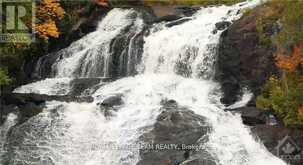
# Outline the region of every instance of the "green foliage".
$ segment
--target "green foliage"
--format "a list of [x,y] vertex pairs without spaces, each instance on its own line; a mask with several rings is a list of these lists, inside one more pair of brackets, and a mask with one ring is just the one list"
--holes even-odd
[[[257,107],[265,109],[272,109],[283,121],[286,125],[296,127],[303,127],[303,75],[299,68],[303,64],[302,57],[303,53],[300,51],[303,40],[303,20],[302,22],[303,14],[303,1],[299,0],[272,0],[265,5],[266,9],[257,19],[257,30],[259,37],[260,45],[274,45],[278,48],[276,54],[281,55],[276,57],[276,66],[284,72],[281,78],[270,78],[265,85],[262,94],[257,97],[256,103]],[[278,25],[281,31],[276,31],[276,34],[272,35],[267,35],[266,30],[275,26]],[[292,51],[291,55],[287,55]]]
[[[277,47],[290,48],[292,45],[303,42],[303,30],[302,32],[303,24],[302,20],[303,16],[303,0],[273,0],[265,3],[265,10],[258,16],[257,21],[256,29],[258,33],[259,37],[260,44],[266,46],[274,43]],[[280,26],[280,31],[273,37],[273,39],[271,35],[266,34],[268,27],[275,27]]]
[[300,109],[303,105],[303,75],[299,75],[301,74],[297,72],[295,73],[286,73],[285,79],[280,79],[272,77],[270,79],[265,86],[263,90],[263,94],[257,97],[256,104],[258,108],[268,109],[272,109],[283,121],[287,126],[291,126],[296,127],[303,125],[303,121],[300,115]]
[[278,4],[272,1],[263,6],[263,8],[259,9],[256,20],[256,29],[259,39],[259,41],[260,45],[264,46],[268,46],[272,45],[272,39],[273,27],[277,27],[277,23],[278,21],[281,17],[281,11],[283,7],[278,3]]
[[11,79],[8,77],[8,73],[6,69],[0,68],[0,86],[2,86],[7,85],[11,83]]
[[297,43],[302,43],[303,41],[303,30],[302,32],[303,26],[303,20],[302,22],[303,16],[303,1],[301,0],[288,0],[280,2],[283,3],[284,9],[282,13],[281,21],[282,25],[282,29],[276,39],[278,44],[281,46],[285,47],[289,47]]

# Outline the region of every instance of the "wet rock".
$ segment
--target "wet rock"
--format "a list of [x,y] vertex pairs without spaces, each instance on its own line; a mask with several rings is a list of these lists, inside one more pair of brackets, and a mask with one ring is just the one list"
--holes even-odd
[[253,126],[262,124],[266,124],[269,120],[270,116],[274,114],[270,112],[269,111],[257,109],[256,107],[240,107],[242,108],[231,109],[227,109],[224,111],[229,111],[235,113],[240,113],[244,124],[246,125]]
[[[111,61],[110,61],[108,70],[109,74],[109,76],[115,78],[134,75],[138,73],[135,67],[140,61],[143,53],[144,35],[146,29],[144,28],[139,31],[133,26],[131,25],[125,28],[123,33],[121,33],[112,40],[110,44]],[[132,43],[134,44],[129,44]]]
[[107,98],[102,101],[101,106],[110,107],[122,105],[123,103],[122,95],[115,95],[117,96],[112,96]]
[[101,82],[105,81],[104,80],[103,78],[77,78],[79,79],[75,79],[70,82],[71,89],[71,93],[70,91],[69,95],[73,95],[73,96],[77,95],[81,95],[85,90],[98,84]]
[[165,100],[161,100],[161,105],[165,107],[166,109],[170,107],[177,107],[178,104],[175,100],[171,99],[163,99]]
[[157,23],[165,21],[166,22],[175,21],[180,19],[183,17],[176,15],[168,15],[161,17],[158,18],[153,22]]
[[191,20],[191,18],[182,18],[184,19],[175,20],[177,21],[170,22],[165,25],[167,27],[171,27],[182,24],[186,22]]
[[[141,159],[138,163],[138,165],[148,165],[171,164],[179,164],[187,160],[189,160],[196,155],[206,159],[215,160],[204,150],[200,146],[197,150],[192,147],[197,147],[202,145],[208,140],[206,133],[210,130],[210,126],[207,124],[206,119],[183,107],[179,107],[175,105],[175,102],[171,101],[174,106],[169,106],[165,105],[162,109],[162,113],[158,117],[156,122],[154,125],[152,130],[142,135],[140,138],[144,144],[154,144],[152,149],[146,148],[140,149],[140,155]],[[166,144],[166,148],[161,148],[161,144],[164,147]],[[174,145],[176,146],[169,146]]]
[[[238,81],[235,81],[235,80],[231,78],[231,79],[223,81],[221,86],[222,92],[223,90],[224,97],[223,97],[220,99],[221,103],[225,104],[226,105],[231,105],[237,101],[238,100],[239,100],[240,91],[241,87]],[[231,97],[228,97],[229,96]]]
[[19,108],[15,105],[8,105],[0,104],[0,126],[4,123],[6,119],[8,114],[11,113],[15,113],[19,111]]
[[110,119],[115,116],[117,111],[118,111],[118,108],[114,107],[102,106],[100,106],[100,110],[106,119]]
[[223,30],[227,28],[231,25],[231,22],[227,21],[222,21],[215,24],[217,30]]
[[4,98],[4,100],[10,104],[19,105],[23,105],[27,103],[28,102],[32,102],[38,105],[39,104],[45,103],[47,101],[54,101],[73,102],[89,102],[87,103],[93,102],[93,97],[89,96],[78,96],[60,95],[47,95],[43,94],[27,93],[14,93],[10,94],[7,94]]
[[27,102],[27,103],[23,105],[19,105],[19,120],[18,124],[24,123],[26,121],[32,117],[35,116],[43,111],[44,107],[45,108],[43,104],[36,104],[32,102]]

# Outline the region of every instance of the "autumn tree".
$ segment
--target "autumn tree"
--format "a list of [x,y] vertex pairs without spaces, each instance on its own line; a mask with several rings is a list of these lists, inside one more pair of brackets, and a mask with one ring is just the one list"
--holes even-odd
[[302,63],[303,65],[303,56],[301,52],[301,51],[303,48],[303,44],[299,44],[294,46],[292,53],[290,56],[285,55],[284,53],[280,53],[276,54],[276,63],[277,67],[283,70],[289,71],[290,72],[294,72]]
[[50,37],[55,37],[55,38],[59,37],[59,31],[56,25],[56,21],[59,20],[61,20],[64,16],[65,12],[63,8],[60,5],[59,1],[57,0],[42,0],[40,4],[38,5],[37,10],[37,22],[34,28],[34,29],[38,35],[42,38],[46,40]]

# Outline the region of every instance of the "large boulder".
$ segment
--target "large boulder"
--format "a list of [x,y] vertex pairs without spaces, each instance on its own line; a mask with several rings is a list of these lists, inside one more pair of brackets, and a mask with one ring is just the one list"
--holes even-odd
[[111,81],[111,79],[101,78],[76,78],[78,79],[73,79],[70,83],[71,89],[68,95],[77,96],[84,94],[89,94],[89,90],[88,92],[87,90],[92,88],[97,85],[98,85],[102,82],[104,82],[104,84],[109,81]]
[[227,21],[222,21],[215,24],[217,30],[223,30],[227,28],[231,25],[231,22]]
[[10,113],[14,113],[18,112],[19,108],[15,105],[7,105],[0,103],[0,126],[4,123],[7,118],[8,114]]
[[101,106],[110,107],[122,105],[123,103],[122,95],[114,95],[116,96],[112,96],[107,98],[102,101]]
[[[250,13],[246,14],[240,19],[234,22],[227,30],[222,33],[219,47],[216,74],[216,79],[222,84],[223,97],[220,101],[228,106],[238,100],[241,93],[241,89],[248,86],[254,94],[258,94],[260,91],[262,86],[269,77],[270,75],[278,73],[274,63],[273,54],[275,49],[273,45],[269,44],[261,44],[260,40],[260,36],[257,30],[258,23],[257,18],[263,17],[264,12],[268,8],[261,6],[254,9]],[[272,25],[265,28],[264,34],[269,38],[274,35],[277,30],[277,26]],[[228,23],[221,23],[216,26],[224,29]]]
[[183,19],[179,19],[175,21],[170,22],[165,25],[167,27],[171,27],[182,24],[193,19],[189,18],[181,18]]
[[148,165],[171,164],[178,164],[182,163],[187,165],[194,164],[194,160],[203,162],[201,161],[215,162],[208,152],[201,147],[207,140],[207,134],[210,128],[204,117],[198,115],[191,111],[186,108],[178,106],[176,102],[170,100],[163,105],[162,112],[158,117],[153,129],[150,131],[142,135],[140,138],[144,144],[153,144],[153,149],[146,149],[144,148],[140,149],[140,153],[141,159],[138,163],[138,165]]

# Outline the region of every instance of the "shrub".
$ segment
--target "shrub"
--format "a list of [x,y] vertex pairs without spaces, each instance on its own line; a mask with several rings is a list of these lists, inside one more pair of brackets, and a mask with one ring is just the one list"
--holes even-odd
[[2,86],[10,84],[11,80],[8,76],[8,73],[6,69],[0,68],[0,86]]
[[257,97],[256,104],[258,108],[268,109],[272,109],[283,121],[287,126],[298,126],[303,125],[302,115],[303,97],[303,76],[296,72],[294,73],[288,72],[286,73],[287,87],[285,84],[284,80],[273,77],[267,82],[263,89],[263,94]]

